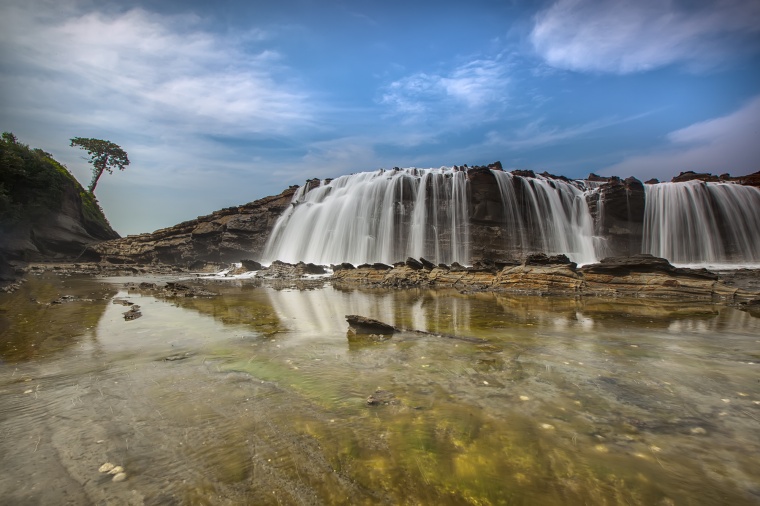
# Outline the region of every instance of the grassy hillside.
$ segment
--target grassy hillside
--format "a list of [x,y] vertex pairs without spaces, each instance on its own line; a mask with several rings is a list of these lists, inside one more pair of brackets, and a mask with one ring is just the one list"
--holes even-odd
[[60,211],[63,204],[64,192],[73,190],[80,196],[82,207],[82,219],[87,229],[94,228],[111,229],[110,225],[93,196],[86,191],[66,168],[45,151],[20,143],[13,134],[5,132],[0,140],[0,225],[4,228],[12,227],[21,222],[27,222],[33,225],[53,213]]

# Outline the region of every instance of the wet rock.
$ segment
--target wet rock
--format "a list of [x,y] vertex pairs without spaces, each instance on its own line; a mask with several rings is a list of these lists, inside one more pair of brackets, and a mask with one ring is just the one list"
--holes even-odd
[[346,315],[346,319],[349,325],[348,333],[354,335],[379,335],[388,336],[393,334],[398,330],[393,326],[377,320],[357,315]]
[[721,181],[719,177],[709,173],[697,173],[693,171],[686,171],[680,173],[672,178],[671,182],[683,182],[695,180],[708,181],[712,182],[716,182]]
[[125,299],[119,298],[114,298],[111,303],[124,306],[130,306],[134,305],[134,303]]
[[594,223],[594,228],[605,241],[605,245],[611,256],[631,255],[641,251],[641,239],[643,231],[643,225],[645,201],[644,185],[635,178],[622,179],[618,177],[611,177],[594,192],[589,192],[586,197],[587,204]]
[[370,264],[367,263],[357,266],[357,269],[370,269],[375,270],[386,271],[392,269],[392,266],[390,266],[386,264],[378,262]]
[[408,257],[405,263],[406,266],[412,269],[417,270],[423,269],[423,264],[418,260],[411,257]]
[[115,465],[109,462],[105,463],[101,466],[100,467],[98,471],[101,473],[107,473],[114,469]]
[[186,353],[175,354],[165,357],[160,360],[167,361],[179,361],[184,360],[191,357],[195,355],[195,353],[193,352],[184,352]]
[[529,257],[525,264],[485,261],[467,269],[455,263],[449,269],[437,266],[430,270],[410,267],[406,262],[396,264],[392,269],[380,271],[369,268],[335,271],[332,277],[333,285],[346,287],[361,286],[396,288],[425,287],[448,287],[467,292],[487,290],[540,295],[572,295],[654,297],[674,297],[732,302],[742,309],[756,312],[760,293],[756,286],[752,291],[722,283],[717,275],[704,269],[686,269],[673,267],[667,260],[643,254],[626,257],[609,257],[598,263],[579,268],[564,255],[553,256],[537,255]]
[[130,309],[130,310],[123,313],[123,314],[125,321],[129,321],[134,320],[142,316],[142,314],[140,311],[140,306],[138,305],[133,305]]
[[310,263],[305,263],[301,262],[297,265],[302,269],[303,274],[316,274],[314,275],[326,274],[327,272],[323,266]]
[[436,267],[433,263],[429,261],[424,258],[420,258],[420,262],[422,265],[424,269],[431,270],[435,268]]
[[245,259],[241,261],[242,266],[246,271],[247,272],[258,271],[262,269],[264,267],[258,262],[253,260]]
[[64,295],[50,302],[50,304],[62,304],[64,303],[76,301],[77,299],[75,296],[71,295]]
[[525,260],[525,265],[569,265],[578,266],[574,263],[564,254],[551,256],[541,253],[529,255]]
[[319,275],[328,273],[323,266],[310,263],[300,262],[296,264],[292,264],[278,260],[271,263],[269,268],[262,271],[262,275],[267,278],[276,279],[284,279],[299,278],[308,275]]
[[369,406],[394,405],[399,404],[399,401],[395,398],[395,394],[386,390],[382,390],[378,389],[372,394],[367,397],[366,404]]
[[127,479],[127,475],[124,471],[119,473],[115,474],[112,479],[113,482],[121,482],[126,480]]

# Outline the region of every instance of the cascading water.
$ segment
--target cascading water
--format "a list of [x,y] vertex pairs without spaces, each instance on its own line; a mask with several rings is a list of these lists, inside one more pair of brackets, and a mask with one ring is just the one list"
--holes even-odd
[[[626,189],[623,213],[618,202],[612,224],[602,225],[607,215],[605,184],[600,182],[570,181],[539,176],[524,176],[498,170],[490,170],[498,186],[498,197],[483,197],[483,186],[471,186],[467,172],[456,168],[424,169],[409,168],[360,173],[302,187],[294,195],[292,204],[278,220],[266,245],[262,261],[311,262],[318,264],[396,262],[407,257],[425,258],[436,263],[471,263],[470,251],[478,247],[483,258],[522,258],[531,253],[564,254],[578,264],[594,263],[614,250],[608,239],[626,233],[626,223],[638,223],[643,251],[679,264],[760,264],[760,189],[736,184],[692,182],[645,185],[643,223],[632,214]],[[490,207],[499,198],[501,202],[501,212],[488,211],[475,218],[476,209],[499,209]],[[480,191],[479,202],[470,202],[470,191]],[[588,200],[595,204],[595,218],[590,214]]]
[[585,192],[571,183],[539,176],[534,178],[518,176],[502,171],[492,171],[498,184],[504,209],[506,228],[509,232],[507,249],[514,252],[516,256],[523,256],[530,253],[540,252],[552,255],[565,254],[572,260],[580,264],[597,262],[593,224],[586,200]]
[[355,264],[380,262],[389,263],[404,259],[409,256],[426,258],[437,263],[467,262],[469,258],[469,235],[467,178],[465,171],[444,168],[440,169],[396,169],[389,171],[366,172],[337,178],[307,192],[299,188],[290,207],[277,222],[264,251],[263,260],[267,262],[277,259],[288,262],[302,261],[323,264],[347,262]]
[[698,180],[681,183],[661,183],[653,185],[645,185],[646,203],[644,221],[643,252],[662,257],[676,264],[760,264],[760,189],[754,187],[728,183],[705,183]]

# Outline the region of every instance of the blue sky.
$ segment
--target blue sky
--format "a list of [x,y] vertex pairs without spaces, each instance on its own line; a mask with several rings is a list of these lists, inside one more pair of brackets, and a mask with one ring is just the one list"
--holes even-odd
[[760,0],[606,0],[408,2],[283,0],[267,2],[5,0],[0,21],[0,129],[14,132],[22,142],[50,151],[87,185],[90,167],[67,141],[74,136],[104,138],[123,146],[133,163],[123,172],[102,177],[95,192],[114,227],[123,235],[152,231],[225,207],[252,201],[306,180],[394,166],[433,167],[501,161],[505,168],[533,169],[576,178],[592,173],[667,180],[685,169],[743,175],[760,170]]

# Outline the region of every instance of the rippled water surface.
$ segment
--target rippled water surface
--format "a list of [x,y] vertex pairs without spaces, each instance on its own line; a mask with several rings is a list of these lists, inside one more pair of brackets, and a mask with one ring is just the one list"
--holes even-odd
[[[218,283],[203,287],[221,293],[220,297],[163,299],[128,291],[119,280],[45,276],[32,278],[16,294],[0,296],[0,502],[11,504],[559,504],[717,504],[759,504],[760,496],[760,320],[738,310],[714,305],[634,300],[560,299],[433,291],[342,291],[332,287],[304,290]],[[431,335],[403,331],[384,342],[348,342],[346,314],[358,314]],[[124,467],[128,479],[118,483],[97,470],[105,461]],[[113,301],[121,298],[140,305],[143,317],[125,322],[126,307]],[[366,405],[370,394],[388,404]]]

